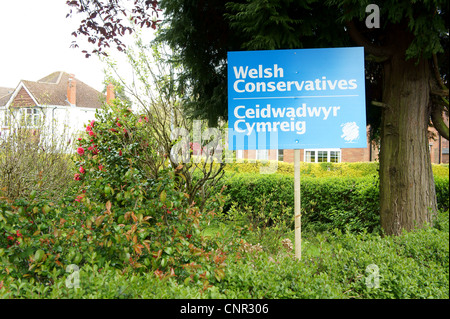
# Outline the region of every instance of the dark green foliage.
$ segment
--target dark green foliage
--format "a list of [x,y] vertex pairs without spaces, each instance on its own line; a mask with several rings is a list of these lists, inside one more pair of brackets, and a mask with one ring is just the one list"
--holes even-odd
[[[318,231],[329,230],[335,228],[342,230],[380,232],[379,219],[379,195],[378,178],[371,176],[363,177],[327,177],[323,178],[301,177],[301,186],[302,228]],[[288,207],[294,208],[294,177],[278,174],[263,175],[249,174],[240,174],[227,181],[225,193],[231,196],[226,209],[230,209],[233,202],[242,208],[246,206],[253,207],[255,212],[261,209],[256,199],[271,198],[276,197],[276,201],[280,203],[276,212],[273,206],[268,205],[264,208],[267,216],[281,214],[285,214],[290,210],[282,209]],[[438,195],[438,209],[443,210],[448,210],[448,178],[438,177],[436,181],[436,191]],[[293,214],[290,213],[283,218],[292,226],[293,224]]]
[[[84,264],[79,271],[80,288],[67,288],[66,283],[69,273],[59,275],[53,274],[54,281],[52,285],[25,278],[3,277],[0,298],[11,298],[128,299],[136,298],[163,299],[177,298],[194,299],[207,298],[294,299],[298,298],[319,299],[449,299],[449,229],[427,228],[393,237],[366,233],[354,234],[337,231],[320,234],[303,239],[302,261],[295,260],[288,253],[283,256],[272,256],[263,251],[250,253],[236,252],[230,258],[223,280],[206,288],[193,284],[179,284],[174,279],[160,280],[151,273],[126,271],[120,271],[107,264],[100,268],[95,264]],[[448,224],[448,212],[439,215],[440,224]],[[377,268],[377,273],[366,271],[369,264]],[[378,279],[378,287],[367,285],[375,282],[374,278]]]
[[436,186],[436,194],[438,206],[439,209],[445,211],[449,209],[449,178],[444,177],[440,176],[435,176],[434,178]]
[[238,50],[243,40],[238,32],[231,32],[229,25],[223,18],[226,11],[224,2],[220,0],[210,1],[186,1],[162,0],[160,5],[164,12],[166,26],[160,32],[156,40],[169,44],[173,51],[172,61],[182,64],[185,69],[179,78],[180,91],[186,98],[185,102],[187,110],[193,118],[204,118],[210,121],[211,126],[215,126],[217,122],[217,116],[226,116],[226,103],[227,99],[226,82],[226,73],[227,69],[226,62],[227,51]]
[[[444,1],[417,1],[412,4],[408,1],[358,1],[354,0],[338,1],[333,0],[325,1],[310,0],[306,1],[278,0],[263,1],[259,0],[243,1],[197,0],[193,1],[175,0],[164,0],[159,3],[164,13],[164,27],[156,40],[169,44],[174,51],[173,60],[181,64],[185,70],[179,82],[187,85],[180,88],[185,92],[192,88],[188,108],[193,116],[208,119],[213,126],[219,117],[227,117],[227,96],[226,71],[227,51],[252,50],[262,50],[354,46],[345,26],[346,21],[354,19],[357,27],[375,45],[385,46],[387,35],[392,33],[398,27],[409,30],[414,38],[407,51],[407,56],[412,58],[423,57],[428,58],[434,53],[448,52],[448,4]],[[378,128],[380,118],[380,110],[369,103],[373,100],[380,101],[382,73],[378,63],[373,61],[367,61],[366,70],[368,77],[367,85],[368,102],[368,121]],[[380,29],[368,29],[365,25],[365,20],[368,14],[365,9],[370,2],[379,5],[381,25]]]

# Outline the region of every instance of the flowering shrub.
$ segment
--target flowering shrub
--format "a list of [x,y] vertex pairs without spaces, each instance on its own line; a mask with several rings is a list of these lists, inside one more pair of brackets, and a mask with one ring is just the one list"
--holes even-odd
[[208,199],[207,210],[201,210],[183,190],[183,183],[177,171],[166,162],[155,174],[149,169],[152,159],[161,160],[158,143],[149,136],[145,116],[137,116],[122,104],[118,103],[97,113],[96,120],[87,124],[85,132],[77,141],[74,179],[76,183],[61,201],[54,203],[38,197],[27,200],[8,201],[0,207],[0,258],[7,267],[0,270],[3,274],[17,278],[32,277],[40,281],[52,283],[56,277],[64,275],[67,265],[74,264],[80,267],[85,264],[94,264],[101,268],[107,265],[120,269],[131,269],[138,272],[152,272],[159,278],[173,277],[178,280],[199,282],[205,290],[211,282],[221,280],[225,274],[226,251],[218,243],[206,240],[201,234],[201,230],[222,207],[224,201],[220,193]]

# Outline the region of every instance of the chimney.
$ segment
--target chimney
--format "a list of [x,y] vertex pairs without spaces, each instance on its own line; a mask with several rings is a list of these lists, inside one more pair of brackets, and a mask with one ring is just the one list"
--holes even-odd
[[108,104],[110,104],[111,100],[115,98],[114,89],[114,85],[111,83],[109,83],[107,87],[106,102]]
[[74,77],[74,74],[70,74],[69,76],[67,90],[67,98],[68,102],[72,105],[76,105],[76,81]]

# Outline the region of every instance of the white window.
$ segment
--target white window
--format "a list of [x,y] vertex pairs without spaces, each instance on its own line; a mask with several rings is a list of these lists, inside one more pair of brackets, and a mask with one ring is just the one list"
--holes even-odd
[[259,160],[268,160],[268,152],[269,154],[268,150],[256,150],[256,159]]
[[283,149],[279,149],[278,152],[278,161],[284,161],[284,151]]
[[34,127],[39,126],[41,113],[39,108],[21,108],[20,111],[20,115],[21,125],[27,127]]
[[314,163],[327,162],[340,163],[341,161],[341,150],[339,149],[305,149],[304,152],[304,161]]

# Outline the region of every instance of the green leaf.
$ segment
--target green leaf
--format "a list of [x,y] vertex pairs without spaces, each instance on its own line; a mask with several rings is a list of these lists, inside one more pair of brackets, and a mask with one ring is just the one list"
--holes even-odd
[[36,262],[40,262],[43,258],[45,254],[45,252],[41,249],[40,249],[35,252],[34,259]]
[[167,195],[165,190],[163,190],[160,195],[160,198],[161,202],[165,203],[164,202],[166,201]]

